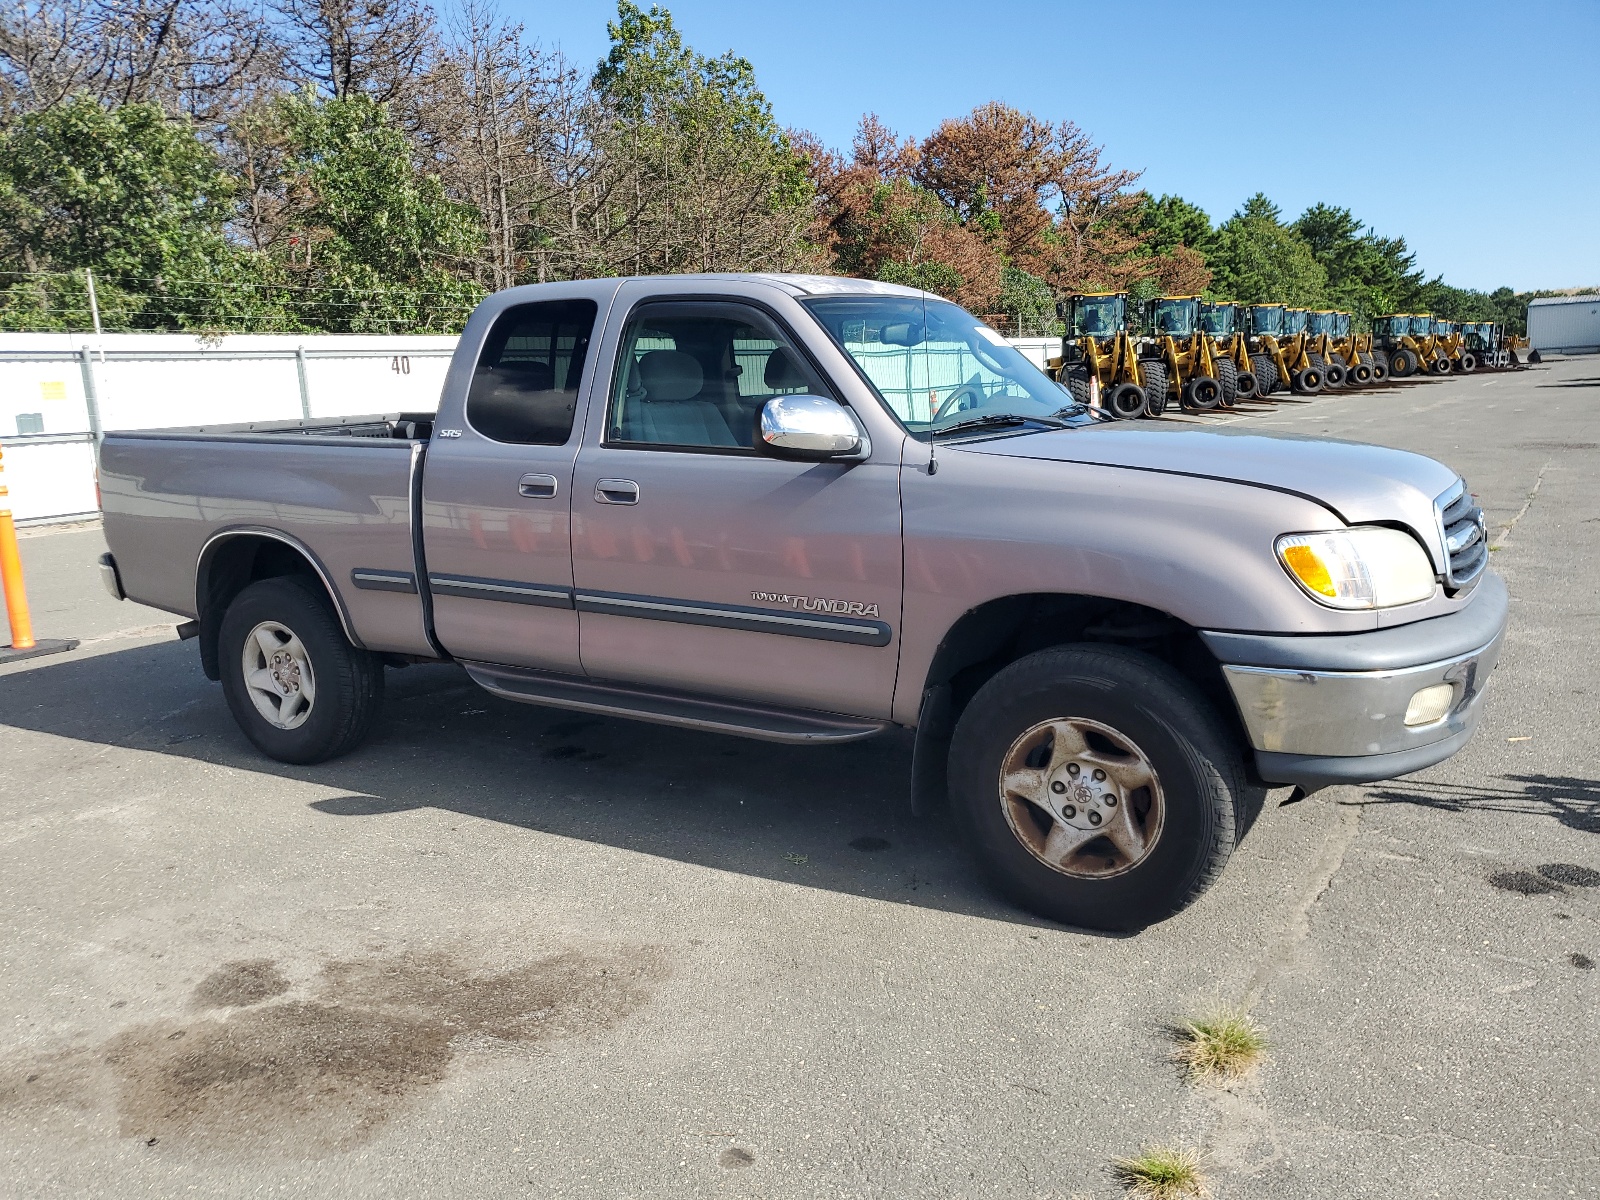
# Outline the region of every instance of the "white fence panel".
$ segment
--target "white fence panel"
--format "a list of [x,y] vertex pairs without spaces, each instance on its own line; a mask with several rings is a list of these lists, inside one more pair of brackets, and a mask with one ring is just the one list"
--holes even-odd
[[26,523],[94,515],[99,509],[99,500],[96,488],[94,450],[88,434],[70,435],[38,435],[16,439],[6,439],[0,449],[3,453],[3,480],[9,491],[9,503],[16,521]]

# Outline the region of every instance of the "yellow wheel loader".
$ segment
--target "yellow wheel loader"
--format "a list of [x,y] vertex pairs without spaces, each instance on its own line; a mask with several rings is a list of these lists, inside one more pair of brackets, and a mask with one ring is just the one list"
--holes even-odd
[[1452,368],[1448,353],[1442,353],[1434,334],[1434,319],[1429,314],[1386,314],[1374,318],[1374,353],[1387,367],[1391,376],[1396,379],[1404,379],[1420,373],[1435,375],[1448,375]]
[[1250,398],[1256,394],[1257,384],[1246,338],[1240,323],[1240,306],[1235,302],[1210,302],[1202,300],[1199,306],[1199,332],[1211,340],[1217,371],[1217,378],[1222,387],[1222,407],[1232,407],[1236,400]]
[[1165,376],[1153,379],[1138,357],[1138,346],[1129,326],[1129,310],[1127,293],[1087,293],[1070,296],[1058,303],[1057,311],[1065,326],[1061,355],[1048,363],[1056,379],[1080,402],[1099,408],[1120,419],[1138,419],[1151,411],[1151,396],[1160,396],[1164,408]]
[[1268,395],[1280,391],[1289,391],[1299,394],[1315,394],[1322,390],[1325,381],[1321,368],[1310,365],[1305,348],[1306,310],[1291,310],[1280,304],[1250,305],[1245,311],[1249,351],[1257,382],[1257,395]]
[[1146,333],[1140,342],[1139,353],[1142,367],[1147,373],[1152,365],[1161,367],[1165,380],[1165,402],[1158,409],[1152,397],[1152,411],[1158,414],[1174,399],[1187,411],[1198,412],[1215,409],[1222,403],[1223,389],[1217,377],[1218,368],[1213,342],[1199,331],[1199,296],[1174,296],[1158,298],[1148,303],[1144,324]]

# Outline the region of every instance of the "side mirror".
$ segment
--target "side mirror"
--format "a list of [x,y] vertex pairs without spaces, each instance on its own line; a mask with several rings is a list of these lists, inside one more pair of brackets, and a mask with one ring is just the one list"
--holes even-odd
[[862,451],[864,442],[860,429],[847,409],[832,399],[808,394],[774,396],[761,407],[757,425],[757,448],[774,457],[811,461],[821,461],[855,455]]

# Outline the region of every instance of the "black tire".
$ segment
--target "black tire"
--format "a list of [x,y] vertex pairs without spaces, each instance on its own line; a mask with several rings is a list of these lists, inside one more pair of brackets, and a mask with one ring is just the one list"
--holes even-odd
[[1452,367],[1451,360],[1446,357],[1435,357],[1428,365],[1428,373],[1441,378],[1451,373]]
[[1062,372],[1061,380],[1067,387],[1074,400],[1081,404],[1088,405],[1090,401],[1090,381],[1088,369],[1082,367],[1069,367]]
[[1148,416],[1159,417],[1165,412],[1169,401],[1167,372],[1165,363],[1152,360],[1142,360],[1139,365],[1141,374],[1144,379],[1144,388],[1147,399]]
[[1370,354],[1373,382],[1378,383],[1387,382],[1391,373],[1388,354],[1383,351],[1375,351]]
[[1182,390],[1181,401],[1183,408],[1192,411],[1209,411],[1217,408],[1222,396],[1222,391],[1219,382],[1209,376],[1196,376],[1185,383]]
[[1238,374],[1236,364],[1231,360],[1224,358],[1217,360],[1217,380],[1221,388],[1220,405],[1225,408],[1232,408],[1239,397]]
[[1348,374],[1344,364],[1336,360],[1324,362],[1323,367],[1324,379],[1328,387],[1344,387],[1348,381]]
[[1118,419],[1127,420],[1137,419],[1146,415],[1148,408],[1147,392],[1142,388],[1129,382],[1112,386],[1105,400],[1106,410]]
[[[381,660],[349,643],[323,589],[315,583],[301,577],[280,577],[257,581],[241,591],[226,611],[219,631],[218,654],[224,697],[235,719],[249,740],[268,757],[287,763],[311,765],[348,753],[366,736],[381,706],[385,677]],[[258,708],[245,681],[244,653],[247,639],[266,622],[289,631],[301,642],[314,684],[309,710],[293,729],[276,726]]]
[[[1539,365],[1542,361],[1542,357],[1539,350],[1532,350],[1527,357],[1527,363],[1530,365]],[[1514,350],[1511,355],[1511,361],[1513,366],[1518,366],[1517,357]]]
[[1407,378],[1415,374],[1419,366],[1417,355],[1408,349],[1401,348],[1388,353],[1388,362],[1389,372],[1391,376],[1398,379]]
[[[1069,925],[1106,930],[1135,931],[1171,916],[1189,904],[1219,877],[1228,857],[1259,809],[1260,791],[1245,781],[1241,749],[1225,722],[1191,683],[1161,661],[1121,647],[1081,644],[1038,651],[1002,669],[980,689],[961,715],[952,740],[949,775],[952,804],[979,862],[1003,892],[1025,909]],[[1056,819],[1021,799],[1007,799],[1000,786],[1003,765],[1017,754],[1022,738],[1045,722],[1065,718],[1092,721],[1115,732],[1145,758],[1158,788],[1123,793],[1124,811],[1132,813],[1145,801],[1143,835],[1160,819],[1148,851],[1113,875],[1071,874],[1048,864],[1012,822],[1034,820],[1026,835],[1042,837]],[[1119,853],[1103,836],[1058,861],[1095,868]],[[1056,754],[1052,738],[1046,733],[1044,759]]]
[[1477,369],[1478,361],[1475,355],[1469,352],[1463,352],[1455,362],[1455,370],[1463,374],[1471,374]]
[[1363,359],[1355,364],[1346,368],[1346,385],[1363,386],[1371,383],[1373,379],[1372,365]]
[[1324,381],[1321,370],[1316,367],[1309,367],[1296,373],[1293,379],[1293,391],[1300,394],[1313,395],[1319,393],[1323,390]]
[[1280,387],[1279,375],[1275,362],[1268,355],[1252,355],[1251,359],[1257,384],[1256,391],[1257,396],[1269,396]]

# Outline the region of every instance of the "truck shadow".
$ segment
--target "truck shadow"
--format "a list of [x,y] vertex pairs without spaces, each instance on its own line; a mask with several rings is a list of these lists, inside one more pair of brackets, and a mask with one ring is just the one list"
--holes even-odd
[[[218,686],[203,678],[192,646],[163,642],[15,672],[0,687],[0,724],[89,743],[213,763],[240,771],[218,802],[241,806],[282,804],[281,778],[334,790],[309,805],[334,820],[379,822],[424,807],[714,868],[867,897],[1033,926],[1048,925],[999,899],[966,856],[946,812],[912,815],[909,799],[911,739],[903,733],[825,749],[793,747],[516,704],[485,694],[456,667],[427,665],[389,671],[384,711],[369,741],[346,758],[306,768],[281,764],[259,755],[234,725]],[[73,751],[60,752],[66,777]]]
[[1501,776],[1505,786],[1465,785],[1406,779],[1369,786],[1361,797],[1340,802],[1352,806],[1407,804],[1454,813],[1493,812],[1552,817],[1565,827],[1579,831],[1600,834],[1600,780],[1579,777],[1536,774],[1514,774]]

